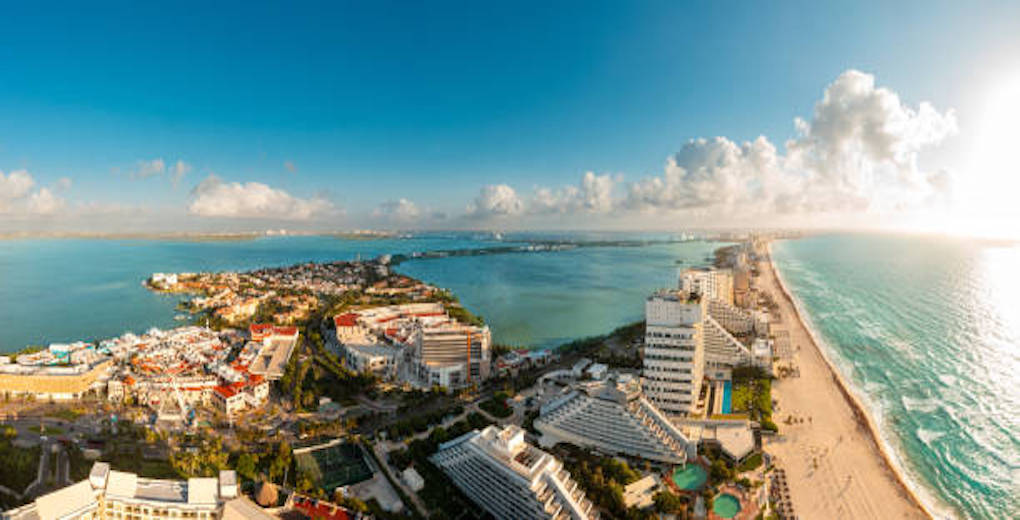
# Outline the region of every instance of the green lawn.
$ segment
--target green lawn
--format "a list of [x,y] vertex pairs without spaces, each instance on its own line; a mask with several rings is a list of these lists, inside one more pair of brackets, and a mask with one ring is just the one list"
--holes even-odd
[[763,462],[762,453],[755,453],[737,467],[738,472],[744,472],[752,470],[758,468]]

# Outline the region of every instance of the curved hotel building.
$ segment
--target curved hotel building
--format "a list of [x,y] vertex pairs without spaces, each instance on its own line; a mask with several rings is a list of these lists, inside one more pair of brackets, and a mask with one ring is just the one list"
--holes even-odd
[[543,446],[552,446],[560,442],[591,448],[610,456],[626,456],[668,464],[681,464],[696,455],[696,448],[678,428],[643,395],[639,380],[628,375],[615,375],[604,381],[577,383],[569,393],[542,406],[540,417],[535,420],[534,427],[543,434],[539,442]]
[[470,432],[440,445],[438,452],[430,457],[431,461],[452,479],[455,485],[496,519],[512,519],[595,520],[599,517],[598,511],[555,457],[526,443],[523,430],[516,426],[501,428],[490,426],[483,430]]

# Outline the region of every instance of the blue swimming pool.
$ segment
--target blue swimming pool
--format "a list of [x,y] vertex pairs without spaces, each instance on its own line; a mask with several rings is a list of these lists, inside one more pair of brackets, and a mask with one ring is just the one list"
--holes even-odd
[[722,408],[721,413],[726,414],[731,413],[731,391],[732,381],[724,381],[723,392]]

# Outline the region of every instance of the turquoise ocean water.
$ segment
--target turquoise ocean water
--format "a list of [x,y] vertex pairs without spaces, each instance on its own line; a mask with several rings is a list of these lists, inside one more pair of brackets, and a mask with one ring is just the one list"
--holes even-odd
[[[323,236],[271,237],[245,241],[191,242],[152,240],[0,240],[0,352],[17,350],[27,345],[111,337],[129,331],[140,332],[154,326],[171,327],[182,323],[173,320],[179,296],[154,294],[140,285],[153,272],[242,270],[310,261],[346,260],[417,251],[497,246],[531,238],[568,238],[563,236],[508,235],[507,242],[496,242],[484,236],[428,234],[412,238],[349,240]],[[493,329],[496,341],[518,345],[548,346],[581,336],[600,334],[642,317],[644,295],[656,287],[673,284],[678,259],[700,264],[719,244],[694,242],[633,247],[582,248],[552,253],[526,253],[415,260],[401,264],[396,270],[454,290],[468,307],[485,317]],[[573,239],[606,239],[631,238],[635,235],[572,235]],[[662,239],[666,236],[640,236],[649,239]]]
[[981,519],[1020,517],[1020,247],[967,240],[901,236],[832,235],[775,243],[772,254],[782,275],[833,360],[849,378],[873,414],[906,473],[924,497],[946,516]]

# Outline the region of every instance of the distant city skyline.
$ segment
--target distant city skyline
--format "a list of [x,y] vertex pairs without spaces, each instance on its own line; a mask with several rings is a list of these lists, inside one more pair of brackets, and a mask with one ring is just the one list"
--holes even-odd
[[1020,212],[1010,198],[1020,186],[1010,141],[1020,132],[1020,5],[991,1],[975,7],[955,3],[689,6],[653,2],[633,5],[601,3],[478,5],[393,3],[180,5],[169,8],[131,4],[41,9],[30,5],[9,5],[0,26],[0,233],[399,229],[576,229],[643,230],[750,226],[908,229],[1005,236],[1020,230]]

